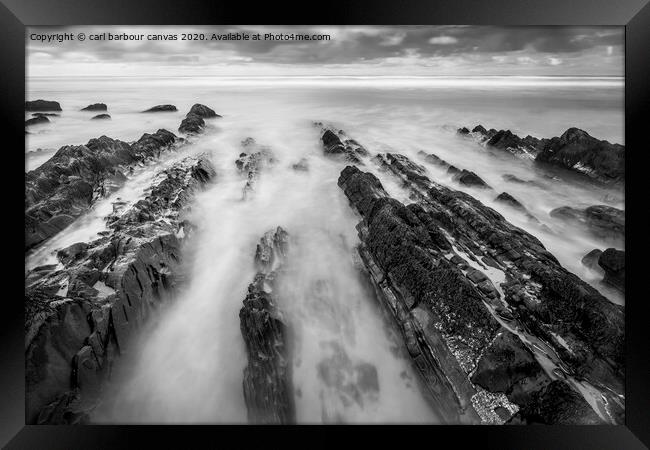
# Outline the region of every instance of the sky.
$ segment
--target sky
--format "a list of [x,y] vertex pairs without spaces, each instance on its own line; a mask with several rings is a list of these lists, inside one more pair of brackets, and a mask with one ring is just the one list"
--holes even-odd
[[[27,76],[307,76],[624,76],[624,27],[498,27],[476,26],[199,26],[194,27],[146,26],[75,26],[71,27],[29,27],[27,35]],[[264,39],[266,33],[328,35],[330,40],[310,41]],[[95,40],[90,38],[104,33],[144,35],[144,39],[135,41]],[[32,35],[55,35],[72,32],[74,40],[46,42],[32,39]],[[250,41],[213,40],[212,36],[238,32],[252,37]],[[182,41],[181,33],[204,33],[206,40]],[[146,35],[176,35],[178,40],[148,40]],[[86,39],[82,42],[75,37],[84,32]],[[251,40],[256,33],[260,34],[261,40]]]

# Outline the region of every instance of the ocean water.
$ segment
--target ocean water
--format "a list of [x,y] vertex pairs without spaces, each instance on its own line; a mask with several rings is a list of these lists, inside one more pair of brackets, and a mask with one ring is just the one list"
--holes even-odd
[[[579,260],[593,248],[622,247],[622,243],[604,242],[558,222],[547,214],[556,207],[604,204],[624,208],[623,192],[597,188],[577,177],[557,178],[528,161],[488,149],[455,133],[457,127],[482,124],[488,128],[509,129],[522,136],[553,137],[574,125],[601,139],[624,144],[623,83],[620,78],[352,78],[88,78],[30,78],[27,83],[27,99],[59,100],[64,111],[49,124],[29,128],[25,151],[26,171],[39,166],[63,145],[80,144],[102,135],[129,141],[163,127],[174,132],[193,103],[207,104],[224,118],[208,120],[207,131],[158,161],[137,170],[122,189],[97,204],[88,214],[26,258],[26,268],[54,261],[55,250],[96,236],[115,199],[135,203],[160,169],[189,154],[208,152],[218,173],[214,182],[196,197],[191,215],[199,230],[186,250],[187,286],[140,334],[139,341],[121,361],[93,420],[103,423],[238,423],[247,421],[241,382],[246,355],[237,315],[254,272],[253,261],[256,243],[265,231],[281,226],[291,234],[290,260],[279,290],[279,305],[295,327],[294,386],[299,423],[444,422],[443,418],[424,401],[417,378],[394,332],[356,268],[354,247],[358,241],[354,227],[358,220],[335,182],[344,164],[324,158],[315,121],[328,122],[342,129],[371,152],[399,152],[424,165],[434,181],[470,193],[505,216],[509,221],[537,236],[566,268],[590,283],[616,303],[625,303],[621,296],[598,283],[602,275],[583,267]],[[249,137],[271,148],[277,162],[262,173],[252,196],[242,200],[243,179],[233,163],[242,150],[241,141]],[[496,193],[459,186],[445,172],[422,161],[419,150],[435,154],[458,167],[474,171],[494,188]],[[516,197],[545,227],[531,222],[519,212],[493,200],[503,190]],[[368,164],[393,196],[408,203],[408,195],[394,179]],[[377,370],[377,389],[368,389],[351,368],[368,364]],[[95,102],[107,103],[111,121],[90,121],[94,113],[78,111]],[[348,376],[345,386],[333,386],[323,378],[323,364]],[[141,114],[141,110],[166,102],[177,106],[178,113]],[[310,171],[296,173],[290,165],[305,157]],[[504,181],[503,174],[512,174],[536,184],[515,184]]]

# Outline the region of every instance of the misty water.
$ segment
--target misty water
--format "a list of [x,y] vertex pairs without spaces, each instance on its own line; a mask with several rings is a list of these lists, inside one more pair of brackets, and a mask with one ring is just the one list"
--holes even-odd
[[[624,209],[623,192],[597,188],[581,179],[540,169],[533,162],[488,149],[454,132],[460,126],[508,129],[521,136],[553,137],[575,125],[596,137],[623,144],[623,84],[619,78],[361,79],[260,79],[174,78],[143,79],[139,78],[32,78],[27,82],[28,99],[59,100],[64,111],[49,124],[32,127],[26,138],[26,171],[44,163],[63,144],[82,144],[103,134],[129,142],[163,127],[174,132],[193,103],[204,103],[224,117],[208,121],[206,132],[144,167],[138,168],[123,188],[100,201],[82,218],[26,258],[26,267],[56,262],[55,250],[92,237],[104,229],[103,217],[111,211],[113,201],[136,202],[160,170],[187,155],[208,152],[218,173],[214,181],[194,199],[190,220],[198,227],[184,250],[185,282],[177,297],[160,309],[119,363],[93,420],[102,423],[232,423],[247,422],[241,379],[247,360],[238,317],[248,284],[253,280],[255,245],[266,231],[281,225],[290,234],[289,259],[278,290],[278,304],[292,326],[293,378],[298,423],[341,422],[408,422],[439,423],[444,420],[425,401],[415,372],[398,337],[361,272],[354,247],[358,242],[355,226],[359,220],[336,183],[344,163],[324,158],[315,121],[331,122],[372,152],[398,152],[425,166],[431,179],[447,186],[466,191],[503,214],[508,220],[538,237],[566,268],[590,283],[617,304],[625,300],[598,282],[603,276],[582,266],[580,259],[593,248],[622,247],[622,243],[606,242],[556,221],[547,213],[558,206],[584,207],[601,203]],[[249,137],[270,148],[277,162],[262,171],[254,192],[244,200],[241,192],[246,181],[233,164],[242,151],[241,141]],[[442,170],[425,162],[419,152],[433,153],[458,167],[475,171],[497,192],[459,186]],[[412,201],[396,180],[369,162],[364,169],[376,173],[390,194],[406,203]],[[496,194],[505,190],[517,199],[546,227],[528,220],[522,213],[494,201]],[[94,102],[107,103],[111,121],[90,121],[91,113],[78,110]],[[178,113],[140,114],[153,105],[176,104]],[[376,368],[376,383],[360,375],[359,366]],[[343,383],[333,384],[324,374],[324,369],[340,372]],[[300,173],[290,166],[306,157],[310,171]],[[536,183],[519,184],[504,181],[505,173]]]

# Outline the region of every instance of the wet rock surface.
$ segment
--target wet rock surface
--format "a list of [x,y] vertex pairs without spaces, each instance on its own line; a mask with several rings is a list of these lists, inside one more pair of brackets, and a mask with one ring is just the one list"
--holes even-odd
[[238,170],[241,174],[246,176],[247,181],[243,188],[242,193],[243,199],[249,197],[254,191],[262,170],[275,164],[276,160],[270,147],[258,144],[253,137],[249,137],[241,142],[242,148],[247,151],[241,153],[235,163]]
[[106,120],[111,119],[111,116],[108,114],[101,114],[94,116],[90,119],[93,120]]
[[35,247],[66,227],[93,204],[95,200],[106,193],[107,186],[120,185],[126,178],[124,173],[129,166],[140,164],[149,159],[159,157],[161,152],[171,147],[177,139],[171,132],[162,129],[153,134],[145,134],[137,141],[131,144],[104,136],[89,141],[86,145],[61,147],[53,157],[36,169],[25,174],[25,251]]
[[[624,308],[611,303],[596,290],[563,268],[535,237],[510,224],[498,213],[467,194],[446,188],[428,179],[421,167],[399,154],[378,155],[385,167],[410,188],[413,203],[406,206],[389,197],[376,177],[351,165],[340,172],[339,185],[363,220],[357,227],[361,241],[359,252],[379,297],[390,310],[402,332],[406,346],[438,410],[443,410],[449,423],[503,423],[515,416],[522,422],[567,423],[621,422],[623,408],[618,396],[623,394],[623,358]],[[600,402],[597,415],[576,388],[574,383],[588,383],[608,399]],[[513,361],[513,369],[498,366],[505,355]],[[557,372],[541,368],[549,366],[557,368]]]
[[186,158],[159,173],[144,198],[125,211],[107,218],[107,231],[94,241],[74,244],[57,252],[60,265],[50,265],[37,268],[26,274],[25,300],[26,370],[26,423],[66,424],[87,422],[89,414],[96,405],[102,385],[110,375],[116,357],[128,352],[133,335],[162,303],[172,296],[182,278],[180,272],[182,231],[186,221],[184,217],[194,192],[215,176],[215,172],[205,155]]
[[612,248],[608,248],[598,257],[598,265],[604,270],[605,274],[603,281],[624,293],[625,291],[625,252]]
[[480,176],[473,172],[465,169],[460,169],[452,165],[446,161],[431,153],[428,154],[420,150],[419,155],[423,156],[424,160],[429,163],[436,165],[447,170],[448,173],[453,175],[452,179],[462,185],[474,187],[485,188],[492,189]]
[[164,112],[173,112],[177,111],[177,109],[175,105],[166,104],[164,105],[157,105],[143,111],[143,113]]
[[323,148],[324,154],[328,156],[340,158],[347,162],[362,165],[363,163],[362,159],[369,156],[369,152],[356,141],[347,137],[343,130],[338,130],[331,126],[316,121],[314,125],[321,129],[321,141]]
[[241,330],[248,354],[248,364],[244,370],[243,387],[249,422],[256,424],[286,424],[295,422],[295,411],[291,373],[291,357],[288,345],[289,330],[286,321],[278,308],[273,292],[277,277],[281,276],[282,266],[287,256],[288,248],[288,233],[279,226],[278,229],[266,232],[256,247],[255,264],[258,271],[249,287],[239,314]]
[[222,117],[210,108],[201,104],[194,104],[180,124],[178,131],[187,134],[196,134],[202,132],[205,126],[205,118],[217,118]]
[[598,265],[598,261],[603,252],[598,249],[594,249],[588,253],[581,259],[581,263],[585,266],[593,270],[602,270]]
[[25,102],[25,111],[31,111],[29,112],[38,111],[62,111],[61,107],[59,103],[55,101],[50,101],[39,99],[40,100],[28,101]]
[[583,130],[574,127],[566,130],[561,136],[541,139],[530,136],[522,138],[507,130],[486,130],[483,126],[479,125],[472,130],[471,134],[476,136],[489,147],[505,150],[516,155],[521,155],[534,159],[536,162],[561,167],[577,173],[583,174],[595,180],[609,184],[624,183],[625,175],[625,146],[617,144],[613,144],[593,137]]
[[97,104],[92,104],[85,107],[80,110],[82,111],[107,111],[107,105],[103,103],[95,103]]
[[586,229],[597,237],[602,239],[623,240],[625,236],[625,215],[624,211],[607,205],[593,205],[584,209],[580,209],[568,206],[557,208],[549,212],[550,216],[555,218],[560,219],[569,224],[578,226]]

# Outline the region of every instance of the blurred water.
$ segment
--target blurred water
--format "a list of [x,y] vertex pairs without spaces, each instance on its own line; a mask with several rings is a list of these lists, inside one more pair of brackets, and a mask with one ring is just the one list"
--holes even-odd
[[[583,267],[579,261],[590,249],[610,246],[584,233],[565,229],[547,214],[556,206],[585,206],[604,203],[623,208],[623,193],[597,189],[579,179],[553,180],[530,162],[487,149],[455,133],[457,126],[482,124],[489,128],[508,128],[518,134],[551,137],[575,125],[600,138],[623,143],[623,85],[618,79],[503,80],[487,82],[412,80],[288,80],[150,79],[116,78],[34,79],[28,81],[28,99],[58,100],[65,111],[50,124],[32,128],[26,138],[26,170],[38,166],[63,144],[80,144],[103,134],[128,141],[163,127],[175,132],[182,118],[193,103],[204,103],[225,117],[209,121],[206,133],[135,175],[114,197],[137,199],[151,181],[154,171],[189,153],[209,151],[218,174],[214,183],[196,198],[191,219],[199,226],[192,245],[185,250],[189,277],[185,291],[142,333],[141,342],[121,361],[104,403],[93,419],[99,422],[138,423],[182,423],[246,422],[241,382],[246,359],[237,316],[252,276],[255,245],[264,232],[279,225],[291,234],[290,258],[278,290],[279,303],[295,330],[294,380],[298,422],[438,422],[442,419],[424,402],[413,370],[354,265],[357,219],[336,183],[343,164],[323,158],[314,120],[334,123],[373,153],[388,151],[402,153],[425,165],[433,181],[467,191],[503,214],[507,219],[537,236],[563,265],[621,304],[624,299],[597,283],[602,276]],[[248,136],[271,148],[278,162],[263,172],[252,196],[242,201],[244,181],[233,163],[243,149],[239,143]],[[28,266],[50,262],[55,249],[89,237],[101,229],[101,220],[113,197],[27,259]],[[495,188],[496,193],[458,186],[444,171],[423,162],[419,150],[435,154],[461,168],[473,170]],[[524,215],[492,199],[505,190],[523,203],[548,229],[527,220]],[[408,195],[395,180],[370,164],[365,168],[376,173],[392,195],[407,203]],[[77,110],[95,102],[107,102],[112,121],[90,121],[91,114]],[[178,106],[177,113],[141,114],[142,110],[164,102]],[[510,184],[501,178],[507,173],[538,184]],[[296,172],[289,167],[302,158],[308,159],[309,172]],[[331,382],[331,370],[349,380],[342,385]],[[376,380],[354,375],[371,372],[376,369]]]

